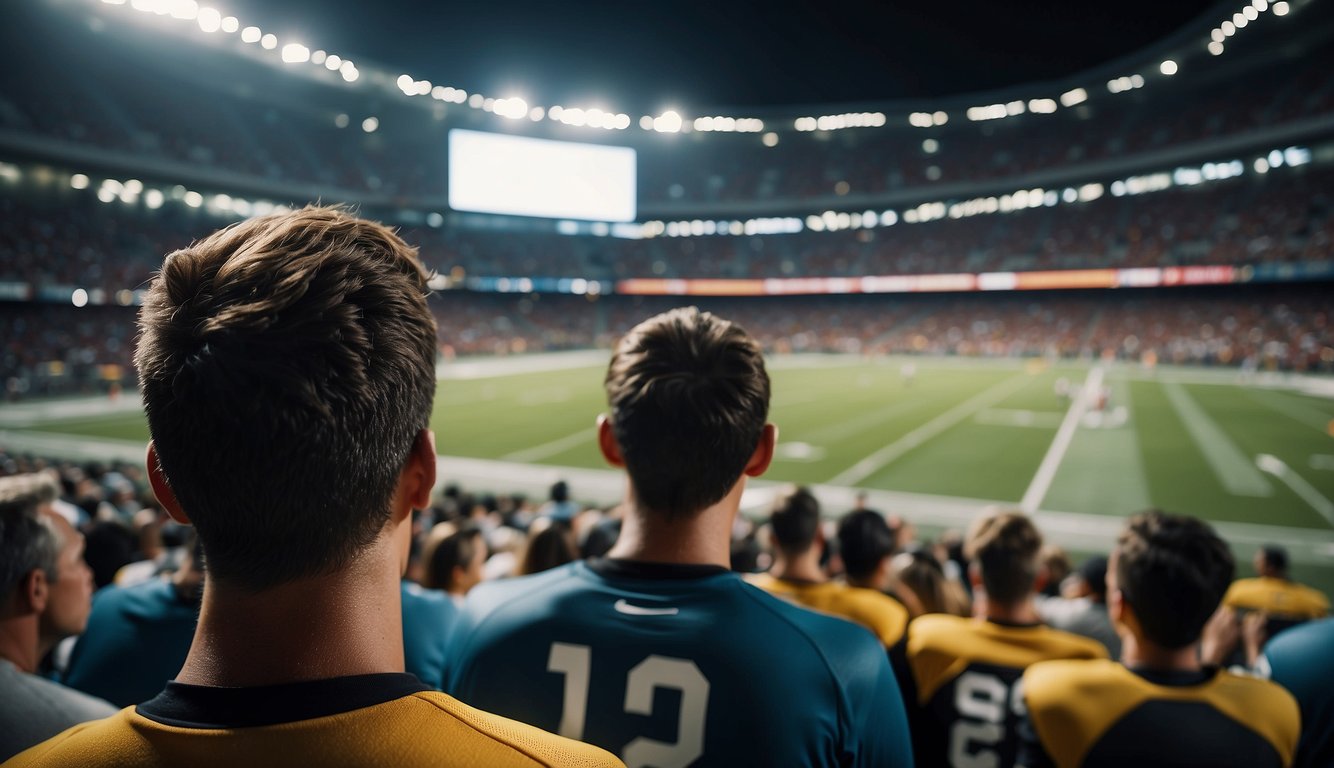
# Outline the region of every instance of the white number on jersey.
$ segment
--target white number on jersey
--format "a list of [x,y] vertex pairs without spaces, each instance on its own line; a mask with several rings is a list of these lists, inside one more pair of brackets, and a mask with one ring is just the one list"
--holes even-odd
[[[654,689],[661,688],[679,690],[681,695],[676,742],[667,742],[641,737],[633,739],[621,751],[622,760],[631,768],[654,766],[658,768],[684,768],[703,755],[705,721],[710,684],[693,661],[651,654],[630,670],[627,676],[624,709],[629,714],[651,715]],[[590,646],[553,642],[548,661],[548,671],[564,675],[565,681],[562,712],[558,733],[565,737],[582,740],[585,729],[592,654]]]
[[1007,707],[1021,715],[1023,711],[1022,693],[1017,685],[1013,689],[997,676],[968,670],[957,678],[955,689],[955,708],[960,718],[950,728],[949,763],[955,768],[998,768],[1000,759],[995,749],[1004,739]]

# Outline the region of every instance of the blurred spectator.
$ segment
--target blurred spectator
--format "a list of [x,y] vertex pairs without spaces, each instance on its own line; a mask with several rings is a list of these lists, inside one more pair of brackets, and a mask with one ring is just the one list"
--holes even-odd
[[573,531],[567,520],[559,517],[540,517],[529,529],[528,538],[523,557],[516,575],[521,576],[542,572],[573,561],[580,558]]
[[1101,556],[1094,556],[1085,561],[1082,565],[1062,581],[1060,597],[1048,597],[1037,602],[1038,613],[1044,622],[1059,629],[1096,640],[1106,647],[1111,658],[1115,660],[1120,658],[1121,646],[1120,639],[1111,621],[1106,604],[1106,581],[1108,558]]
[[1265,545],[1257,550],[1252,561],[1257,577],[1240,579],[1231,585],[1223,599],[1223,604],[1238,611],[1257,611],[1265,614],[1267,621],[1266,632],[1271,637],[1282,631],[1299,623],[1328,615],[1330,606],[1328,598],[1318,591],[1293,581],[1289,575],[1289,557],[1286,549],[1276,545]]
[[467,593],[482,580],[484,565],[487,559],[487,547],[481,529],[470,525],[451,532],[429,545],[425,556],[426,566],[423,587],[446,592],[456,604],[461,604]]

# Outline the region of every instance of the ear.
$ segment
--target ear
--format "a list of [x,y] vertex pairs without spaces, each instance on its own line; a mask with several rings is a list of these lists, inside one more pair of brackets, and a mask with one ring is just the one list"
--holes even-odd
[[41,615],[45,610],[49,597],[49,585],[45,571],[40,568],[34,568],[25,575],[20,582],[19,599],[20,608],[23,612]]
[[1034,581],[1033,592],[1038,593],[1045,589],[1050,579],[1050,571],[1045,565],[1039,567]]
[[758,443],[753,454],[745,468],[744,475],[752,477],[757,477],[763,474],[768,468],[773,458],[776,444],[778,431],[776,425],[767,422],[764,426]]
[[154,443],[151,439],[147,445],[146,460],[146,468],[151,487],[156,497],[171,518],[180,524],[189,525],[190,521],[188,515],[184,512],[161,467]]
[[982,581],[980,569],[977,563],[969,563],[968,572],[969,581],[975,592],[976,591],[982,588]]
[[417,434],[400,479],[410,511],[429,507],[431,496],[435,486],[437,477],[437,460],[434,435],[431,429],[422,429]]
[[625,463],[609,417],[605,414],[600,414],[597,419],[597,437],[599,449],[607,463],[614,467],[625,468]]

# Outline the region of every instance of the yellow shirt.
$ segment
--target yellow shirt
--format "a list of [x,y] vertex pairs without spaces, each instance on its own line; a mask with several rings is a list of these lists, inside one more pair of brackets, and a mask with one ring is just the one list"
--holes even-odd
[[788,599],[810,608],[851,620],[872,630],[887,648],[893,647],[903,637],[908,621],[908,612],[897,600],[875,590],[850,586],[845,583],[832,581],[819,583],[789,581],[776,578],[768,574],[753,574],[746,577],[749,582],[774,595]]
[[1330,604],[1328,598],[1322,593],[1309,587],[1287,580],[1268,577],[1239,579],[1231,585],[1223,600],[1223,604],[1237,609],[1259,611],[1275,617],[1305,620],[1324,617],[1329,614]]

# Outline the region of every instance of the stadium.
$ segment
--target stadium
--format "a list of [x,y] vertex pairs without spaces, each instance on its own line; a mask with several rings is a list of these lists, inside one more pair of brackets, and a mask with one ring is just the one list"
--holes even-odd
[[[475,518],[487,533],[495,574],[522,555],[526,528],[559,481],[579,508],[602,517],[625,499],[626,475],[598,440],[611,351],[640,322],[678,307],[696,306],[743,327],[765,352],[778,431],[768,470],[745,486],[733,555],[751,545],[769,562],[766,527],[792,484],[810,488],[830,529],[849,509],[887,514],[916,552],[953,543],[987,510],[1013,509],[1074,563],[1112,552],[1130,515],[1153,508],[1206,520],[1232,550],[1240,579],[1260,548],[1282,548],[1292,580],[1334,595],[1334,39],[1332,4],[1321,0],[1105,8],[1076,32],[1036,21],[1025,44],[1066,37],[1062,56],[964,50],[983,46],[978,29],[1005,11],[974,10],[970,20],[854,4],[796,64],[767,60],[664,100],[645,79],[663,69],[651,42],[634,63],[622,58],[624,81],[577,82],[629,51],[565,72],[537,42],[498,34],[494,51],[462,44],[500,21],[387,5],[382,18],[320,12],[318,4],[220,9],[193,0],[36,0],[7,15],[0,91],[0,476],[55,469],[63,498],[89,537],[89,562],[101,587],[135,561],[172,548],[173,533],[144,473],[144,447],[151,437],[135,366],[139,316],[164,257],[236,222],[328,204],[387,225],[419,252],[435,323],[435,514],[417,532],[417,549],[433,543],[428,524],[449,517]],[[662,34],[701,35],[679,62],[682,83],[797,34],[759,9],[682,9]],[[636,12],[573,10],[552,25],[573,47],[630,25]],[[119,524],[124,546],[101,563],[92,562],[93,526]],[[457,23],[459,51],[440,53],[420,30],[430,23]],[[922,53],[946,29],[963,45],[951,56]],[[756,40],[703,33],[703,27],[753,24]],[[853,29],[894,25],[876,52]],[[898,90],[878,83],[936,69]]]

